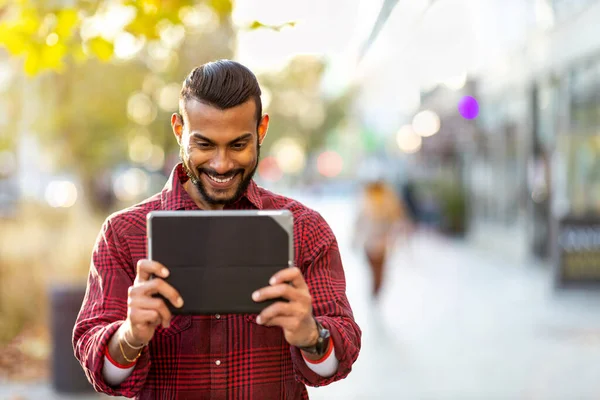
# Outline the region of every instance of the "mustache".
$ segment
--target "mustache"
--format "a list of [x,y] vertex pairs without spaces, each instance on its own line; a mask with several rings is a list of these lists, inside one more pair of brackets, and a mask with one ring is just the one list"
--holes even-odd
[[219,179],[227,179],[236,175],[239,173],[243,173],[245,171],[242,169],[236,169],[228,172],[224,174],[220,174],[215,171],[215,170],[204,168],[198,168],[197,171],[199,174],[204,173],[218,178]]

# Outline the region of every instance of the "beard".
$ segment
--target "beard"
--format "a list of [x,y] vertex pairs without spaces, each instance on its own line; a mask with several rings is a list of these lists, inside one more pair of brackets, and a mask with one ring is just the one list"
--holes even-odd
[[[192,173],[192,168],[189,164],[189,160],[186,160],[184,156],[183,148],[180,149],[180,157],[184,170],[189,178],[191,183],[195,186],[205,202],[211,205],[229,205],[235,203],[246,191],[257,170],[260,158],[260,146],[257,144],[257,153],[256,162],[252,169],[245,174],[245,170],[241,168],[233,170],[225,174],[219,174],[213,170],[205,168],[196,168],[197,175]],[[204,173],[223,179],[227,179],[241,173],[241,181],[238,185],[233,195],[225,198],[213,196],[199,177]]]

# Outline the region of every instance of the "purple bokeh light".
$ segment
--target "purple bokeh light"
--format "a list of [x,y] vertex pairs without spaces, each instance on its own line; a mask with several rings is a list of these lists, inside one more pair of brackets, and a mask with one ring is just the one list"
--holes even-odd
[[477,117],[479,113],[479,106],[477,100],[473,97],[469,96],[465,96],[461,98],[458,104],[458,110],[462,117],[466,119],[473,119]]

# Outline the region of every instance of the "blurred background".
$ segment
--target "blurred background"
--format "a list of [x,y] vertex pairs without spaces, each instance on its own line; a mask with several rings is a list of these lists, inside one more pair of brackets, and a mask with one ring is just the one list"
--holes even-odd
[[[348,296],[364,334],[362,351],[353,371],[345,381],[309,391],[313,399],[600,399],[600,221],[600,0],[171,0],[51,0],[0,0],[0,399],[96,399],[72,355],[70,335],[87,276],[92,248],[102,223],[109,214],[160,191],[179,156],[168,119],[177,108],[181,82],[190,70],[205,62],[226,57],[242,62],[256,73],[263,90],[263,106],[272,118],[256,179],[261,186],[298,199],[323,214],[338,237],[346,271]],[[355,223],[362,214],[364,185],[375,180],[385,183],[401,207],[402,233],[389,244],[379,299],[371,297],[373,276],[363,247],[355,241]]]

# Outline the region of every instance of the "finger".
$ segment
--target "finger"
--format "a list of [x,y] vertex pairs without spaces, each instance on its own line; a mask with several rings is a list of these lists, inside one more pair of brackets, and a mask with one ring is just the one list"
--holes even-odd
[[160,294],[170,302],[176,307],[179,308],[183,306],[183,300],[178,291],[172,287],[172,286],[162,279],[154,279],[141,285],[144,291],[147,295]]
[[154,298],[145,296],[143,297],[138,297],[130,298],[128,302],[129,306],[133,309],[146,310],[152,310],[158,312],[160,318],[160,322],[165,328],[169,326],[172,315],[170,311],[163,300],[159,298]]
[[299,289],[293,287],[286,283],[282,283],[274,286],[268,286],[260,289],[256,291],[252,294],[252,298],[255,302],[259,302],[271,299],[284,298],[291,301],[299,299],[301,294]]
[[137,264],[137,273],[136,280],[139,282],[144,282],[149,280],[152,275],[155,275],[160,277],[165,278],[169,275],[168,269],[163,265],[155,261],[144,259],[140,259]]
[[289,283],[293,286],[301,289],[308,288],[305,281],[300,269],[296,267],[289,267],[281,270],[276,273],[272,277],[269,282],[271,285],[275,285],[279,283],[283,283],[285,282]]
[[144,328],[148,325],[155,327],[161,323],[161,319],[160,315],[156,310],[146,309],[136,309],[131,312],[130,317],[132,327],[136,327],[140,326]]
[[270,327],[277,326],[285,330],[294,331],[298,325],[297,318],[292,316],[282,316],[284,315],[270,319],[268,322],[264,322],[260,325]]
[[294,316],[295,306],[293,304],[281,302],[277,302],[267,307],[257,316],[256,321],[259,325],[268,325],[269,321],[275,318],[282,316]]

